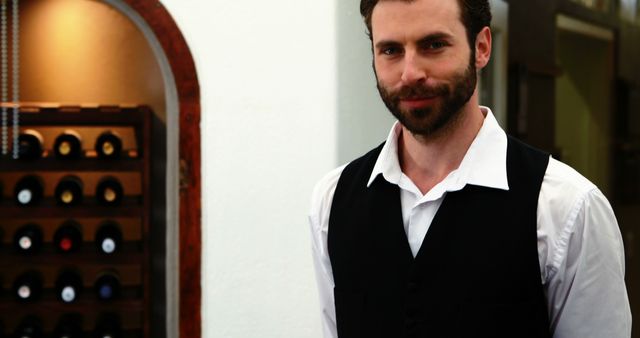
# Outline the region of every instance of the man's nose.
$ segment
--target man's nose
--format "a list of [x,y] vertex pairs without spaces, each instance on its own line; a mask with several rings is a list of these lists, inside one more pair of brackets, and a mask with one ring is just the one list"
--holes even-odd
[[425,69],[421,66],[419,58],[414,52],[408,52],[405,54],[404,65],[401,80],[406,84],[413,84],[419,82],[425,82],[427,77]]

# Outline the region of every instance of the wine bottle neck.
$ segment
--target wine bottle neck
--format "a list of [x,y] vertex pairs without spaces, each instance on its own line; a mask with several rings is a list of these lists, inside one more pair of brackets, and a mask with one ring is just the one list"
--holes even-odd
[[22,299],[28,299],[31,295],[32,294],[31,289],[28,285],[23,285],[19,287],[17,292],[19,297]]
[[74,287],[70,286],[66,286],[62,288],[61,293],[61,297],[63,301],[67,302],[71,302],[75,300],[76,296],[76,291]]
[[21,249],[26,250],[30,249],[31,248],[33,243],[31,238],[28,236],[23,236],[19,238],[18,243]]
[[101,245],[102,249],[105,253],[112,253],[114,252],[116,248],[116,244],[114,240],[111,238],[108,237],[103,240]]
[[65,190],[61,195],[61,200],[65,203],[70,203],[74,200],[74,196],[73,192],[69,191],[70,190]]
[[32,194],[31,190],[27,189],[24,189],[20,190],[17,196],[18,200],[21,204],[28,204],[32,199]]
[[59,245],[60,247],[63,251],[69,251],[73,246],[73,241],[69,238],[64,238],[60,241]]
[[71,151],[72,148],[69,142],[65,141],[64,141],[59,145],[58,149],[60,154],[63,155],[69,155]]

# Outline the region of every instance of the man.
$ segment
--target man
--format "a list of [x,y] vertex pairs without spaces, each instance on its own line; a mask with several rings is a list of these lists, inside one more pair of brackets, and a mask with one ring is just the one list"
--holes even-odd
[[420,337],[599,338],[630,337],[631,318],[624,280],[624,254],[620,232],[608,201],[594,185],[570,168],[535,149],[505,135],[488,108],[478,106],[477,71],[486,65],[491,54],[490,9],[486,0],[361,0],[361,11],[369,31],[379,92],[386,106],[398,120],[385,143],[360,158],[327,174],[315,187],[310,216],[314,256],[321,301],[325,337]]

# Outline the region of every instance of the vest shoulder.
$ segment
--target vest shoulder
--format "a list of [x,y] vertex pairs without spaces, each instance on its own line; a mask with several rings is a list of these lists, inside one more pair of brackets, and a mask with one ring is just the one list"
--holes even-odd
[[377,147],[371,150],[365,154],[360,157],[355,159],[345,166],[341,176],[350,177],[354,176],[354,175],[368,180],[372,171],[385,143],[382,143]]
[[512,153],[516,152],[525,154],[529,156],[533,156],[539,158],[549,158],[549,153],[542,150],[526,143],[510,135],[507,135],[508,143],[508,148]]
[[315,185],[313,189],[311,201],[312,213],[314,209],[318,209],[321,205],[325,203],[332,198],[334,192],[339,179],[343,171],[346,166],[346,164],[327,172]]
[[532,191],[539,192],[545,173],[547,169],[550,156],[545,152],[529,145],[508,135],[507,154],[507,175],[510,188],[521,188]]

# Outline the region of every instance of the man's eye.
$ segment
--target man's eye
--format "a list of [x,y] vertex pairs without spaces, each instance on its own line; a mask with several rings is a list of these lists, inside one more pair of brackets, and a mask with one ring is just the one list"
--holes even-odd
[[434,50],[440,49],[446,47],[446,43],[442,41],[434,41],[436,42],[431,42],[427,44],[427,49]]
[[389,47],[381,50],[381,52],[382,54],[390,56],[395,55],[400,53],[400,51],[398,48],[394,47]]

